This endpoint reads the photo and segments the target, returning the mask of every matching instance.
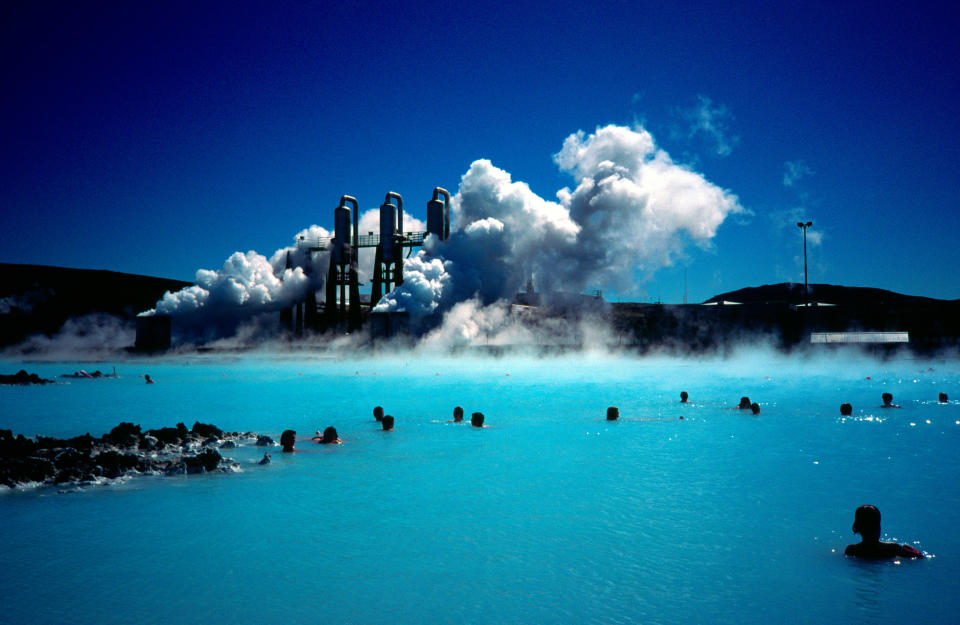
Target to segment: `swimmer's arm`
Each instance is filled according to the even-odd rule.
[[[920,559],[925,558],[924,554],[920,551],[913,547],[908,545],[898,544],[897,547],[897,555],[905,557]]]

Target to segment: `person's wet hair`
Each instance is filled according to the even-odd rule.
[[[464,412],[463,408],[460,406],[456,406],[453,410],[454,421],[459,422],[463,420]]]
[[[850,416],[852,413],[852,405],[849,403],[842,403],[840,407],[840,414],[843,416]]]
[[[753,414],[755,415],[760,413],[760,407],[758,403],[755,402],[751,404],[750,408]]]
[[[283,452],[290,452],[294,451],[294,447],[296,436],[296,431],[288,429],[282,432],[280,439],[280,444],[281,442]]]
[[[384,410],[381,406],[377,406],[373,408],[373,415],[376,421],[380,422],[383,418],[384,414]]]
[[[891,393],[887,392],[886,392],[882,394],[882,400],[884,405],[891,405],[892,403],[893,397]]]
[[[748,396],[743,396],[740,400],[738,408],[742,410],[747,410],[751,409],[751,402]]]
[[[689,396],[687,392],[683,390],[680,394],[680,398],[681,403],[687,403]]]
[[[619,410],[616,406],[612,406],[607,408],[606,415],[606,419],[611,421],[619,419]]]
[[[393,429],[394,423],[394,417],[391,415],[385,415],[382,419],[382,430],[389,430]]]
[[[472,426],[477,427],[483,427],[484,423],[484,415],[479,412],[474,412],[471,416],[471,422]]]
[[[938,396],[938,401],[941,403],[948,403],[948,397],[947,393],[941,392],[940,392]]]
[[[875,537],[879,537],[881,525],[881,515],[879,509],[872,505],[863,505],[858,507],[855,513],[855,519],[852,528],[853,532],[857,533],[866,538]]]

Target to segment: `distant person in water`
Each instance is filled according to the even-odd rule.
[[[316,437],[311,438],[321,444],[341,444],[342,440],[338,436],[337,430],[333,426],[329,426],[321,433],[318,429]]]
[[[688,401],[689,396],[687,392],[683,390],[680,394],[680,402],[683,403],[687,403]]]
[[[746,410],[750,410],[752,405],[750,399],[746,396],[742,396],[739,404],[737,409]]]
[[[948,403],[948,397],[947,393],[941,392],[940,392],[938,396],[938,399],[939,403]]]
[[[387,430],[392,430],[394,425],[394,417],[390,415],[385,415],[382,419],[382,429],[386,431]]]
[[[874,505],[862,505],[855,511],[855,520],[852,527],[853,532],[861,534],[862,542],[848,545],[844,555],[867,559],[887,559],[900,556],[911,558],[924,558],[923,553],[911,546],[890,542],[883,542],[879,540],[881,532],[881,513]]]
[[[619,417],[619,410],[616,406],[612,406],[607,408],[606,415],[606,419],[612,421],[616,421]]]
[[[882,399],[883,403],[882,408],[900,408],[900,406],[892,403],[893,397],[891,393],[887,392],[882,394]]]
[[[384,414],[383,408],[380,406],[376,406],[373,410],[373,415],[376,421],[381,422],[383,418]]]
[[[282,451],[287,453],[296,451],[294,446],[296,437],[296,432],[293,430],[286,430],[281,433],[280,442],[282,446]]]
[[[152,379],[149,374],[145,374],[144,377],[146,385],[147,384],[154,384],[155,380]]]
[[[473,427],[484,428],[484,415],[479,412],[473,412],[471,418],[471,423]]]
[[[842,403],[840,407],[840,414],[843,416],[848,416],[852,415],[852,405],[849,403]]]
[[[760,413],[760,407],[758,403],[755,402],[751,404],[750,408],[752,412],[752,414],[756,415]]]
[[[462,406],[456,406],[453,411],[453,422],[463,422],[464,412]]]

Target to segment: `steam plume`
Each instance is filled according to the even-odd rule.
[[[572,176],[577,186],[557,191],[557,201],[547,201],[486,159],[474,161],[462,178],[458,192],[452,199],[454,231],[446,244],[431,243],[404,266],[404,284],[385,296],[377,305],[375,311],[407,311],[414,315],[450,310],[456,303],[475,299],[483,307],[512,296],[532,274],[542,291],[582,292],[588,285],[630,292],[657,270],[672,263],[690,242],[706,248],[729,213],[744,211],[736,197],[690,169],[676,163],[656,145],[651,134],[644,129],[608,125],[588,135],[581,131],[567,137],[554,159],[559,168]]]

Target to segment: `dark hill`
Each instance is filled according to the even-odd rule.
[[[942,300],[931,298],[906,295],[886,290],[866,287],[853,287],[825,284],[809,284],[810,302],[826,303],[842,306],[869,306],[926,307],[944,304],[958,304],[960,300]],[[717,302],[723,300],[745,303],[783,303],[796,305],[804,302],[804,285],[796,283],[781,283],[772,285],[765,285],[758,287],[749,287],[717,295],[711,298],[706,302]]]
[[[100,270],[89,270],[44,266],[0,263],[0,345],[16,344],[32,334],[41,333],[52,335],[60,329],[68,318],[95,313],[104,313],[128,320],[134,319],[138,313],[153,307],[167,290],[175,291],[191,284],[187,282]]]
[[[776,345],[786,349],[810,343],[812,332],[880,331],[909,333],[909,347],[916,352],[931,352],[960,345],[960,300],[945,300],[905,295],[881,289],[820,284],[810,284],[810,301],[819,305],[806,307],[803,284],[786,283],[746,288],[716,295],[704,303],[727,301],[737,305],[701,305],[612,304],[614,328],[621,343],[646,348],[664,346],[696,351],[732,345],[758,338],[772,339]]]

